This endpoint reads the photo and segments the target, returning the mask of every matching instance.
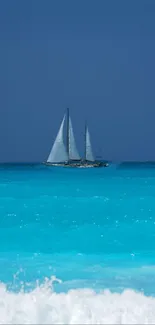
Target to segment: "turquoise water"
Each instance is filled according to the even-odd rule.
[[[3,311],[3,321],[0,316],[0,323],[11,322],[26,322],[28,318],[30,323],[44,323],[48,322],[71,323],[89,322],[108,323],[117,323],[123,322],[120,299],[126,300],[123,295],[129,300],[128,307],[133,300],[132,294],[137,301],[137,305],[141,304],[138,299],[145,299],[146,310],[150,304],[149,296],[155,296],[155,164],[138,164],[112,165],[108,168],[80,169],[55,168],[31,164],[33,165],[1,165],[0,170],[0,280],[5,288],[7,302]],[[101,311],[94,313],[94,305],[99,306],[98,300],[100,296],[100,291],[105,289],[110,290],[108,297],[118,303],[116,309],[118,318],[109,319],[105,315],[101,317]],[[38,303],[42,308],[42,316],[38,316],[40,309],[36,303],[36,313],[30,317],[31,312],[21,308],[20,313],[15,302],[17,298],[32,299],[32,295],[41,300],[42,291],[48,288],[51,292],[50,297],[44,294],[44,303]],[[63,308],[60,302],[63,291],[65,299],[71,294],[69,290],[73,290],[78,296],[79,309],[73,314],[73,306],[67,307],[69,319],[61,313]],[[44,304],[47,308],[47,301],[57,312],[58,318],[51,313],[47,314]],[[86,297],[88,313],[85,318],[83,308],[83,297]],[[51,300],[54,294],[59,300],[57,307],[53,307]],[[93,295],[93,307],[88,300],[86,289]],[[4,312],[6,306],[12,310],[10,318]],[[142,318],[133,318],[144,323],[144,308],[141,313]],[[14,304],[9,307],[10,295],[14,298]],[[145,314],[146,319],[155,320],[155,315],[150,318],[150,314]],[[151,312],[155,309],[155,301],[153,298],[153,306]],[[48,280],[53,276],[60,280]],[[78,318],[80,309],[82,314],[82,318]],[[105,299],[105,292],[100,301]],[[113,308],[114,303],[106,308]],[[80,297],[80,290],[84,290]],[[126,289],[131,289],[130,294]],[[116,317],[116,312],[111,311]],[[2,314],[0,303],[0,315]],[[125,317],[123,323],[127,323]],[[132,317],[129,323],[133,323]],[[131,309],[133,315],[133,305]]]

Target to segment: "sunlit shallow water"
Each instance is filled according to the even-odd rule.
[[[155,297],[155,280],[155,170],[154,165],[129,165],[122,166],[113,165],[108,168],[80,169],[54,168],[37,165],[1,165],[0,170],[0,280],[0,323],[72,323],[99,323],[155,323]]]

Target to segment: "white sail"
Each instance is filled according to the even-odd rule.
[[[69,159],[78,160],[80,159],[80,156],[77,149],[75,140],[73,130],[71,119],[69,116]]]
[[[86,133],[86,160],[90,161],[94,161],[95,160],[94,157],[92,150],[91,142],[90,137],[89,131],[87,126]]]
[[[68,156],[66,150],[63,139],[63,132],[64,128],[65,116],[64,117],[59,130],[53,146],[48,158],[47,162],[50,163],[56,163],[63,162],[67,160],[68,160]]]

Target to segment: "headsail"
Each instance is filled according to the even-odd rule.
[[[77,149],[74,135],[73,130],[71,119],[69,116],[69,159],[74,160],[80,160],[80,156]]]
[[[63,132],[64,128],[65,116],[64,116],[59,130],[53,146],[47,161],[49,163],[53,163],[66,162],[64,161],[68,160],[68,156],[66,150],[63,139]]]
[[[89,131],[87,126],[86,128],[86,145],[85,143],[86,147],[86,160],[90,161],[94,161],[95,160],[94,157],[92,150],[91,142],[90,137]]]

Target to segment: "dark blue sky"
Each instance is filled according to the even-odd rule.
[[[83,147],[83,139],[84,119],[88,121],[95,153],[101,153],[105,159],[122,160],[155,160],[155,1],[145,0],[128,1],[96,0],[73,1],[65,0],[31,0],[0,0],[0,7],[0,116],[0,161],[42,161],[46,159],[50,149],[66,107],[70,107],[78,144],[82,153]]]

